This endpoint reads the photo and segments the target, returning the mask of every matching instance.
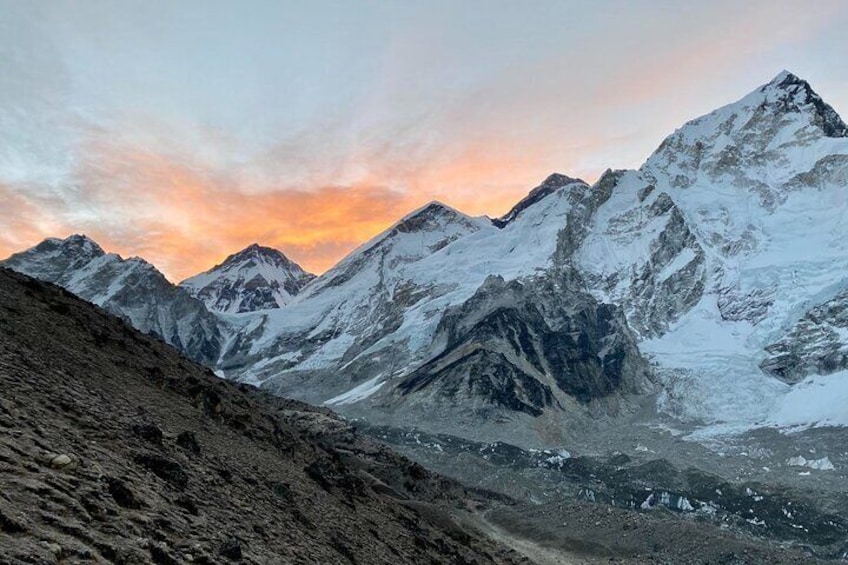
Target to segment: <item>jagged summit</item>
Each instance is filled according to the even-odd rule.
[[[210,309],[226,313],[240,313],[279,308],[287,304],[315,276],[303,270],[300,266],[278,250],[254,243],[240,251],[230,255],[221,263],[209,270],[184,280],[180,285],[206,304]]]
[[[395,232],[408,233],[422,231],[427,231],[440,228],[444,222],[472,220],[469,216],[441,202],[434,200],[415,210],[409,213],[400,220],[389,230],[389,235]]]
[[[64,239],[56,238],[47,238],[32,248],[13,254],[2,262],[4,266],[31,274],[58,284],[64,284],[75,274],[95,259],[105,256],[105,252],[100,245],[85,235],[73,234]]]
[[[492,219],[492,223],[499,228],[503,228],[517,217],[522,211],[562,188],[570,185],[589,186],[583,180],[558,173],[553,173],[546,178],[541,184],[530,191],[527,196],[517,203],[508,213],[501,217]]]
[[[777,91],[786,94],[780,97],[787,107],[796,110],[805,105],[812,105],[818,118],[817,123],[827,137],[848,137],[848,128],[837,112],[818,95],[807,81],[788,71],[784,70],[771,81],[760,89],[761,92]]]
[[[254,260],[276,265],[290,267],[296,270],[302,270],[299,265],[290,259],[282,252],[274,248],[261,245],[257,243],[253,243],[242,250],[228,256],[224,261],[210,269],[207,273],[221,269],[234,264],[240,264],[244,262]]]
[[[697,184],[712,185],[725,182],[732,176],[734,186],[748,188],[764,196],[763,202],[774,202],[781,186],[820,167],[819,160],[830,155],[843,155],[848,152],[848,145],[841,146],[848,134],[848,128],[832,107],[825,103],[806,81],[787,71],[782,71],[772,80],[737,101],[688,122],[665,139],[640,170],[654,178],[669,177],[671,188],[687,188]],[[820,141],[838,140],[837,145]]]
[[[65,253],[70,253],[81,254],[93,257],[103,255],[106,253],[98,243],[86,235],[82,234],[72,234],[64,239],[56,238],[47,238],[35,247],[35,249],[43,249],[56,248],[60,249]]]

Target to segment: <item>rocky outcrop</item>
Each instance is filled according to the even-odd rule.
[[[762,361],[761,366],[764,370],[787,383],[794,384],[813,374],[825,375],[838,371],[848,369],[848,343],[845,338],[848,334],[848,290],[842,290],[829,300],[812,308],[790,329],[777,341],[764,347],[768,357]]]
[[[448,311],[442,319],[435,340],[446,344],[438,356],[419,367],[397,386],[402,395],[425,394],[438,404],[452,403],[458,406],[477,406],[483,411],[495,407],[539,416],[553,404],[562,410],[559,400],[566,395],[584,404],[621,392],[639,393],[645,391],[648,372],[620,310],[616,306],[597,304],[590,296],[571,291],[560,291],[548,280],[505,281],[499,277],[490,277],[467,302]]]

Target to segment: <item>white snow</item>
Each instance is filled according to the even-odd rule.
[[[327,406],[351,404],[366,399],[378,391],[385,383],[385,381],[380,381],[383,375],[379,375],[362,383],[356,387],[342,394],[325,401],[323,405]]]
[[[812,469],[823,471],[836,469],[828,457],[817,459],[809,460],[801,456],[795,456],[787,459],[787,465],[791,466],[808,467]]]
[[[230,256],[222,263],[209,270],[182,281],[180,285],[205,303],[210,310],[228,314],[237,314],[255,290],[271,290],[271,298],[276,307],[283,307],[291,301],[294,296],[286,288],[287,283],[303,284],[311,276],[280,252],[269,248],[264,248],[254,244],[247,248]]]
[[[259,356],[273,347],[281,336],[306,329],[313,337],[329,331],[335,336],[298,364],[297,369],[332,368],[362,334],[373,331],[378,321],[371,317],[385,305],[392,302],[399,291],[410,288],[419,295],[418,301],[404,308],[402,325],[385,339],[376,342],[359,355],[372,354],[395,343],[405,343],[411,357],[404,360],[410,365],[425,357],[442,314],[448,307],[468,300],[489,275],[498,275],[510,280],[534,274],[550,265],[557,239],[571,205],[568,198],[569,191],[587,189],[584,183],[574,183],[556,191],[524,210],[501,230],[487,218],[472,218],[439,203],[432,203],[413,212],[353,252],[332,269],[311,283],[283,309],[265,312],[269,321],[262,336],[251,345],[251,354]]]
[[[848,426],[848,371],[843,371],[824,376],[814,375],[793,386],[789,392],[780,400],[768,419],[768,424],[773,426],[800,429],[824,426]]]

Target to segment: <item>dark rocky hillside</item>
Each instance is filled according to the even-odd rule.
[[[524,559],[454,521],[450,513],[479,505],[483,495],[470,492],[358,434],[331,412],[263,394],[251,387],[225,382],[157,340],[141,334],[120,320],[54,286],[0,268],[0,563],[297,563],[521,563]]]

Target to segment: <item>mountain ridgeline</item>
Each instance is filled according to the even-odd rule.
[[[554,173],[502,218],[473,218],[436,201],[409,214],[318,277],[309,274],[277,251],[254,245],[227,258],[223,263],[174,287],[144,261],[108,255],[84,236],[44,242],[3,262],[6,266],[62,286],[172,344],[230,379],[259,385],[271,391],[384,424],[401,422],[437,433],[452,433],[483,441],[506,438],[532,445],[560,445],[572,427],[597,418],[613,418],[635,411],[652,394],[661,412],[686,422],[779,425],[811,424],[828,411],[797,409],[796,391],[805,383],[841,387],[840,374],[848,369],[848,276],[848,228],[843,219],[848,208],[848,127],[805,81],[786,71],[740,100],[687,123],[670,135],[638,170],[609,170],[594,184]]]

